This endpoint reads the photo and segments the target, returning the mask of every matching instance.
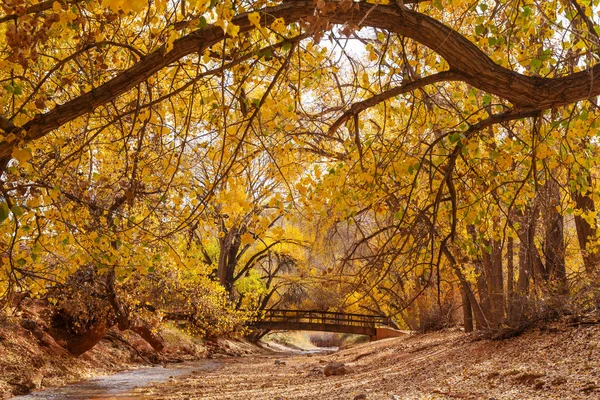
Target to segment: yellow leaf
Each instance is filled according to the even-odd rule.
[[[284,229],[278,226],[272,229],[272,233],[274,241],[275,240],[280,240],[283,236],[285,232]]]
[[[235,37],[238,35],[240,28],[239,26],[229,22],[227,32],[230,36]]]
[[[176,31],[172,31],[169,36],[167,42],[166,47],[166,51],[167,53],[171,51],[173,48],[173,44],[177,37],[178,36]]]
[[[286,27],[285,22],[283,18],[278,18],[271,24],[271,28],[276,32],[279,33],[283,33]]]
[[[12,157],[19,161],[20,164],[23,164],[28,161],[32,158],[32,154],[30,149],[28,148],[21,149],[15,148],[12,153]]]
[[[241,236],[241,241],[243,246],[244,245],[251,244],[254,240],[254,239],[253,235],[247,232]]]
[[[261,17],[259,13],[258,12],[254,12],[247,15],[249,20],[255,27],[260,28],[260,19]]]

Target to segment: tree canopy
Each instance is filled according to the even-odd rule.
[[[462,305],[465,326],[492,327],[568,303],[585,307],[597,303],[598,238],[596,228],[597,177],[600,14],[597,0],[433,0],[379,1],[325,0],[241,1],[5,0],[0,18],[0,240],[0,296],[5,299],[22,292],[51,297],[53,289],[81,285],[81,271],[92,269],[118,318],[160,309],[163,317],[221,315],[222,308],[253,309],[285,304],[295,307],[362,309],[393,316],[410,327],[428,325]]]

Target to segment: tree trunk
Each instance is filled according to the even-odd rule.
[[[152,326],[147,322],[140,319],[134,319],[131,323],[129,329],[137,334],[153,347],[157,352],[161,352],[164,348],[164,341],[162,337],[152,330]]]
[[[492,240],[492,247],[491,262],[490,266],[491,274],[490,278],[492,290],[491,293],[491,298],[493,307],[494,321],[497,325],[502,322],[504,318],[504,288],[503,275],[502,252],[502,240]]]
[[[219,282],[226,290],[228,286],[227,281],[227,272],[229,263],[228,259],[229,253],[229,249],[231,245],[231,232],[228,232],[225,236],[219,239],[219,255],[217,267],[217,275]]]
[[[219,255],[217,271],[217,275],[220,283],[225,289],[229,295],[230,298],[233,298],[234,290],[234,275],[238,260],[238,255],[241,244],[241,239],[239,229],[232,227],[228,231],[225,236],[219,239]],[[222,229],[225,229],[223,225]]]
[[[480,274],[478,277],[478,290],[482,308],[486,316],[486,318],[492,325],[496,325],[494,305],[492,301],[493,286],[492,285],[492,272],[490,255],[487,250],[489,241],[485,240],[482,240],[483,246],[480,246],[481,258],[475,261],[475,265],[479,265]]]
[[[481,256],[473,260],[473,263],[477,272],[477,289],[480,301],[479,304],[487,322],[492,325],[496,325],[495,315],[491,295],[493,291],[491,277],[490,256],[485,247],[487,241],[483,240],[483,246],[479,246],[481,254]],[[474,243],[477,243],[478,236],[474,225],[469,225],[467,229]]]
[[[597,269],[599,263],[600,265],[600,253],[591,248],[591,243],[595,241],[597,234],[597,228],[579,215],[575,215],[575,224],[579,245],[582,255],[585,269],[588,274],[593,274]],[[590,196],[588,191],[584,194],[575,190],[571,194],[578,210],[579,210],[583,213],[595,212],[595,202]],[[592,182],[591,177],[588,173],[587,181],[591,191]]]
[[[473,316],[471,304],[467,292],[461,287],[462,306],[463,310],[463,315],[464,329],[465,333],[472,332],[474,328],[473,321]]]
[[[510,323],[514,322],[515,315],[514,292],[514,250],[513,252],[514,241],[513,237],[509,237],[507,243],[507,298],[508,302],[507,311],[507,318]]]
[[[236,229],[236,231],[229,249],[228,261],[227,266],[225,288],[229,294],[230,298],[233,298],[234,292],[234,283],[235,285],[234,275],[238,260],[238,255],[241,244],[241,238],[239,234]]]
[[[482,262],[485,272],[485,279],[488,292],[487,297],[487,301],[489,309],[488,318],[491,324],[495,326],[500,324],[504,317],[504,294],[502,270],[502,244],[500,240],[492,240],[482,239],[483,246],[481,246]]]
[[[109,301],[116,316],[117,325],[120,330],[130,330],[137,333],[153,347],[157,352],[161,352],[164,348],[164,340],[159,334],[153,331],[150,324],[138,318],[132,317],[129,309],[119,301],[114,284],[115,284],[115,272],[112,268],[107,274],[106,280],[107,296]]]
[[[57,339],[61,339],[65,341],[67,350],[73,355],[77,357],[92,349],[96,344],[102,340],[112,326],[113,324],[106,320],[99,320],[84,332],[76,335],[67,335],[63,332],[58,335]]]
[[[484,314],[468,282],[457,265],[456,260],[448,248],[445,242],[441,246],[441,250],[446,257],[461,284],[461,287],[471,304],[471,310],[472,308],[477,329],[486,329],[490,327],[489,323]]]
[[[560,194],[558,186],[554,180],[550,179],[546,184],[544,189],[545,205],[544,210],[545,218],[545,246],[544,244],[547,277],[556,283],[558,293],[565,294],[568,292],[568,284],[566,275],[565,258],[564,225],[563,217],[557,209],[560,204]]]
[[[517,324],[524,320],[528,306],[528,299],[530,280],[533,275],[533,254],[532,250],[535,246],[534,238],[536,225],[535,222],[535,213],[531,207],[527,207],[521,215],[520,222],[520,226],[517,232],[520,240],[519,247],[519,266],[517,282],[517,288],[514,305],[515,307],[514,320]]]
[[[520,239],[519,254],[519,271],[517,285],[518,293],[520,297],[528,295],[530,280],[533,276],[534,270],[534,257],[533,252],[536,251],[534,239],[536,228],[536,218],[537,212],[530,207],[527,207],[521,218],[521,223],[518,235]]]

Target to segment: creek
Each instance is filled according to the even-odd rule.
[[[59,387],[46,389],[35,392],[22,396],[13,397],[13,399],[24,400],[105,400],[111,399],[126,400],[137,400],[143,398],[135,394],[136,388],[167,381],[172,378],[213,371],[220,367],[220,362],[213,360],[201,360],[190,362],[171,364],[163,366],[146,367],[117,373]]]

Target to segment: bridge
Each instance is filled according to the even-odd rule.
[[[320,331],[366,335],[374,339],[381,339],[385,337],[390,337],[399,336],[400,333],[394,329],[395,325],[389,317],[370,315],[346,313],[322,311],[317,311],[270,309],[272,310],[265,310],[259,318],[250,324],[252,327],[268,331],[273,330],[293,330]]]

